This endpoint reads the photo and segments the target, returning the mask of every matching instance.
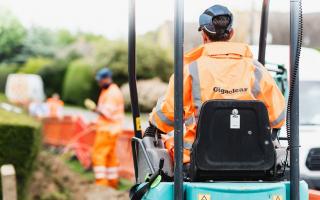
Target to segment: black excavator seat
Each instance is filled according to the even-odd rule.
[[[277,142],[277,138],[272,139],[271,130],[267,110],[263,102],[257,101],[221,100],[211,100],[204,103],[200,112],[197,128],[197,134],[191,150],[191,162],[189,167],[186,167],[187,175],[186,180],[197,181],[222,180],[231,181],[277,180],[283,174],[287,156],[286,149],[279,146]],[[156,137],[144,137],[143,139],[133,138],[132,142],[134,155],[137,182],[143,182],[146,175],[158,170],[160,160],[164,159],[164,174],[169,177],[173,177],[173,163],[169,154],[160,138]]]
[[[211,100],[204,103],[201,109],[198,122],[196,138],[192,147],[191,155],[190,174],[191,181],[222,180],[238,181],[245,180],[249,181],[254,180],[273,180],[279,177],[285,164],[286,156],[286,149],[274,145],[271,135],[271,130],[266,106],[260,101],[219,100],[218,100]]]

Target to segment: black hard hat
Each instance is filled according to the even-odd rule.
[[[213,24],[213,19],[218,16],[227,16],[230,18],[230,22],[227,28],[226,29],[227,32],[230,32],[233,22],[233,15],[229,9],[227,7],[219,5],[215,5],[211,7],[204,11],[204,13],[200,15],[199,20],[199,29],[197,30],[201,31],[203,29],[207,29],[205,30],[212,33],[216,33],[216,30]]]

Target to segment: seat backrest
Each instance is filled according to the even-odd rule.
[[[271,169],[275,163],[275,150],[271,138],[271,129],[269,124],[268,113],[264,104],[259,101],[220,100],[211,100],[203,104],[199,117],[196,138],[192,148],[191,165],[191,176],[193,180],[207,179],[210,180],[218,177],[230,179],[247,178],[251,175],[259,179],[260,178],[255,176],[265,176],[265,172]]]

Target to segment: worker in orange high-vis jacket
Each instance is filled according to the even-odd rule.
[[[116,144],[118,136],[122,131],[122,126],[124,118],[124,101],[123,96],[119,88],[112,80],[112,74],[111,70],[107,68],[103,68],[97,73],[96,78],[101,89],[101,93],[98,102],[97,106],[95,110],[99,115],[97,123],[97,128],[95,140],[93,148],[93,168],[96,180],[96,184],[99,185],[111,187],[116,188],[118,184],[118,165],[119,165],[116,152]]]
[[[183,108],[185,129],[184,138],[184,163],[190,162],[190,150],[195,138],[197,122],[200,110],[203,103],[209,100],[216,99],[257,100],[262,101],[266,106],[268,111],[270,122],[270,126],[274,128],[280,128],[283,124],[285,120],[285,99],[273,79],[264,66],[254,59],[248,44],[229,42],[235,32],[232,27],[233,17],[232,13],[225,6],[215,5],[206,10],[200,17],[200,24],[199,29],[203,39],[203,45],[187,53],[184,60],[183,99],[184,103]],[[152,136],[156,133],[162,132],[164,135],[165,146],[173,157],[173,151],[174,143],[173,139],[174,119],[174,79],[171,77],[167,91],[164,96],[159,99],[157,104],[150,115],[150,126],[146,129],[145,136]]]
[[[54,117],[54,118],[58,117],[62,117],[63,115],[63,109],[64,103],[60,98],[59,94],[55,93],[54,93],[51,98],[48,98],[46,102],[46,104],[48,108],[49,113],[49,117]]]

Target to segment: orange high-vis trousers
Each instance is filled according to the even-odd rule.
[[[93,151],[93,168],[96,180],[96,184],[99,185],[111,187],[116,188],[118,184],[118,167],[119,165],[116,152],[116,146],[118,135],[119,133],[98,128],[94,144]]]

